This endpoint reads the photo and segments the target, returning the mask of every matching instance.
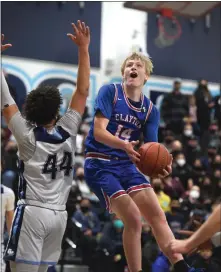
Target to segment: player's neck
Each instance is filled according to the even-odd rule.
[[[131,87],[127,86],[124,84],[123,83],[124,90],[128,98],[129,98],[134,101],[139,102],[141,98],[142,88],[138,87]]]

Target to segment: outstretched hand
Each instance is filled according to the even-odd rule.
[[[74,32],[74,34],[68,33],[67,36],[79,47],[88,47],[90,43],[90,31],[89,27],[85,25],[85,23],[78,20],[76,26],[73,22],[72,25]]]
[[[182,230],[181,230],[177,232],[188,237],[189,237],[188,239],[182,240],[173,240],[170,245],[170,247],[173,253],[178,253],[191,255],[201,250],[211,250],[212,248],[212,244],[210,239],[204,242],[200,245],[197,247],[192,247],[190,241],[190,237],[194,234],[194,231]],[[202,224],[199,222],[195,220],[194,221],[194,225],[196,226],[196,230],[199,229]]]
[[[5,51],[6,50],[10,47],[12,47],[12,44],[5,44],[3,45],[4,38],[4,34],[1,34],[1,52]]]

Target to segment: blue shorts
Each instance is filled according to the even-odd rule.
[[[110,160],[95,158],[86,158],[84,168],[84,172],[87,184],[100,200],[102,206],[106,208],[111,213],[111,207],[110,198],[118,198],[124,195],[132,193],[132,192],[142,190],[147,188],[151,188],[150,182],[140,173],[132,162],[128,160],[124,161]]]

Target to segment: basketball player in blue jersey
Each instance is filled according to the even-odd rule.
[[[135,165],[139,160],[140,155],[134,150],[142,133],[144,137],[144,142],[158,142],[158,128],[160,119],[158,110],[148,98],[142,94],[142,89],[152,71],[153,66],[150,59],[139,53],[133,53],[124,62],[121,68],[123,79],[122,84],[111,84],[103,86],[99,91],[95,104],[95,117],[88,136],[86,140],[86,149],[85,176],[88,184],[106,208],[117,215],[124,223],[123,241],[124,249],[130,272],[135,272],[142,271],[141,262],[141,231],[142,227],[141,218],[141,214],[150,224],[159,246],[164,253],[174,265],[175,271],[179,272],[190,271],[181,254],[174,254],[169,246],[174,237],[167,223],[164,213],[160,207],[158,200],[149,182],[137,169]],[[160,177],[162,178],[168,175],[171,171],[171,164],[169,164]]]
[[[46,272],[49,265],[55,265],[59,258],[61,250],[61,243],[66,226],[67,216],[66,207],[66,203],[72,183],[73,177],[72,171],[74,160],[74,155],[76,143],[76,137],[83,113],[85,109],[86,101],[89,92],[90,62],[88,49],[90,41],[90,33],[89,28],[82,22],[78,21],[77,26],[72,23],[74,34],[68,34],[71,40],[78,46],[79,64],[76,90],[73,94],[69,108],[62,118],[59,118],[59,111],[62,100],[59,90],[53,86],[41,86],[29,93],[26,99],[24,110],[25,118],[23,118],[10,94],[5,78],[2,73],[2,93],[1,108],[9,128],[16,139],[18,145],[20,164],[20,174],[19,197],[18,205],[15,214],[8,244],[5,253],[5,259],[11,261],[11,268],[13,272]],[[12,45],[8,44],[1,46],[2,51]]]

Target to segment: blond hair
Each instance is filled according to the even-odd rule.
[[[150,58],[146,56],[141,53],[137,52],[134,52],[126,58],[123,63],[121,67],[121,71],[122,75],[124,74],[125,66],[126,66],[126,62],[129,60],[140,59],[145,65],[145,69],[148,76],[150,76],[150,75],[153,71],[153,64]]]

